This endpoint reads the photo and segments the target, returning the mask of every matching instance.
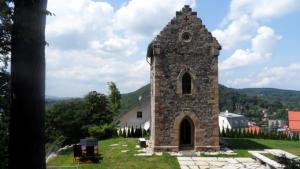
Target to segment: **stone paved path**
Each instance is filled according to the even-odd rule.
[[[211,157],[177,157],[178,160],[180,165],[181,169],[266,169],[266,167],[258,162],[251,158],[231,158]]]

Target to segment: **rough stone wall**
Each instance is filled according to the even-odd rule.
[[[205,27],[197,16],[196,12],[193,12],[189,6],[184,6],[183,10],[176,13],[176,17],[171,20],[168,24],[153,41],[149,46],[148,51],[148,56],[151,63],[151,140],[155,151],[179,151],[179,133],[181,120],[187,116],[193,121],[195,127],[193,140],[195,150],[219,150],[219,141],[218,116],[219,112],[218,103],[219,99],[218,90],[218,57],[221,47],[217,41]],[[181,87],[181,76],[188,71],[192,78],[192,94],[182,94]]]

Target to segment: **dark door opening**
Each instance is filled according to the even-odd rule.
[[[180,127],[180,147],[192,147],[193,145],[193,127],[190,120],[189,120],[185,118],[185,119],[182,120]]]

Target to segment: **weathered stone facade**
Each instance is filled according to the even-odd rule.
[[[190,122],[191,142],[191,147],[196,150],[219,150],[219,139],[218,118],[219,110],[218,103],[219,99],[218,90],[218,57],[221,47],[217,41],[205,27],[202,23],[201,19],[197,17],[197,13],[192,11],[190,7],[186,5],[182,10],[176,13],[176,15],[152,42],[149,46],[147,56],[151,67],[151,140],[154,151],[177,151],[180,149],[181,129],[181,123],[185,118]],[[191,89],[189,94],[183,94],[182,78],[185,73],[189,74],[191,78]]]

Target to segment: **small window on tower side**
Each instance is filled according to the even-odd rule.
[[[139,111],[137,113],[137,118],[142,118],[142,113],[143,112]]]
[[[182,79],[182,94],[191,94],[191,78],[190,74],[186,72],[183,76]]]

